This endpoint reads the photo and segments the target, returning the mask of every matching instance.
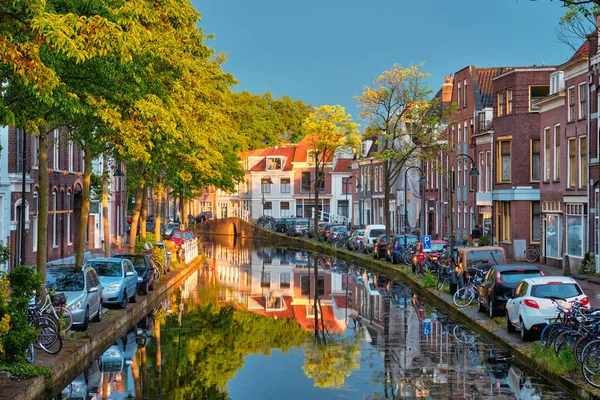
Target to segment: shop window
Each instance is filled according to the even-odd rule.
[[[566,253],[570,256],[579,257],[583,257],[586,249],[587,238],[586,235],[587,215],[586,205],[574,203],[566,205],[566,215],[567,213],[566,222]]]
[[[548,214],[546,218],[545,240],[546,246],[546,257],[553,258],[562,259],[561,249],[562,237],[562,221],[561,219],[562,215],[558,214]]]
[[[531,205],[531,242],[538,243],[540,242],[540,227],[541,221],[540,219],[541,215],[540,202],[532,202]]]

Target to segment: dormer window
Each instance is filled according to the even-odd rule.
[[[268,157],[267,160],[267,170],[282,170],[284,165],[283,160],[281,157]]]
[[[313,150],[307,150],[307,163],[315,165],[315,151]]]
[[[551,95],[560,92],[564,90],[564,72],[562,71],[557,71],[551,75],[550,93],[549,94]]]

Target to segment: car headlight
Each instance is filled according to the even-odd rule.
[[[82,301],[80,300],[81,301],[77,301],[68,306],[68,309],[72,310],[76,310],[82,307]]]
[[[121,285],[120,283],[114,283],[116,284],[112,284],[108,286],[108,290],[111,291],[115,291],[120,289]]]
[[[104,353],[105,356],[112,358],[116,358],[120,357],[120,352],[116,351],[109,350]]]
[[[143,280],[143,276],[138,276],[138,282],[144,281]]]

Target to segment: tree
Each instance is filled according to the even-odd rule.
[[[358,124],[352,121],[350,114],[346,114],[344,107],[337,105],[333,106],[323,105],[309,115],[303,124],[303,128],[306,133],[304,140],[308,148],[310,155],[313,160],[315,176],[314,181],[314,189],[316,210],[314,218],[314,234],[317,235],[318,229],[318,222],[319,212],[318,207],[319,193],[322,187],[325,183],[325,167],[332,162],[337,151],[344,147],[352,148],[357,145],[357,132]]]
[[[565,4],[565,14],[561,17],[556,31],[559,41],[569,46],[575,53],[584,41],[589,40],[590,33],[597,31],[595,15],[600,11],[600,7],[599,3],[586,3],[584,4]]]
[[[444,149],[446,145],[441,141],[440,130],[436,129],[440,122],[439,103],[436,99],[427,100],[432,93],[425,81],[430,76],[422,71],[422,64],[416,65],[411,64],[407,69],[395,64],[393,68],[384,72],[374,80],[372,85],[365,87],[364,92],[355,98],[361,110],[361,119],[369,121],[364,136],[375,137],[375,151],[371,153],[374,160],[383,164],[384,197],[384,211],[386,226],[386,236],[389,237],[391,232],[390,197],[390,189],[401,175],[403,168],[415,160],[427,161],[435,153]]]

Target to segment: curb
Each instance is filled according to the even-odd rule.
[[[342,249],[338,249],[304,238],[289,237],[281,234],[262,229],[259,235],[252,239],[264,241],[274,246],[280,245],[310,251],[315,251],[325,255],[342,259],[352,262],[358,265],[365,266],[374,271],[384,273],[393,277],[399,277],[409,284],[414,291],[430,304],[444,311],[459,321],[483,336],[502,349],[509,352],[521,363],[575,397],[581,399],[589,400],[594,399],[600,399],[600,390],[596,390],[580,376],[578,381],[573,381],[562,375],[550,371],[546,365],[530,355],[525,351],[530,349],[527,345],[518,343],[519,339],[500,329],[492,331],[484,323],[477,312],[470,309],[458,309],[454,304],[451,297],[445,294],[441,294],[434,290],[421,287],[416,277],[401,270],[394,265]]]
[[[100,322],[92,324],[84,334],[89,334],[90,338],[78,338],[67,343],[59,354],[54,356],[46,354],[39,350],[36,354],[36,360],[49,367],[51,374],[51,380],[46,381],[44,377],[40,376],[20,381],[6,381],[0,385],[0,399],[24,400],[46,398],[52,398],[53,391],[59,388],[63,388],[76,378],[78,373],[89,365],[92,361],[100,356],[105,349],[125,334],[145,315],[154,309],[163,297],[194,272],[203,260],[203,256],[199,256],[182,269],[168,273],[169,280],[158,282],[154,290],[143,296],[139,296],[135,304],[129,304],[126,309],[111,313]]]

